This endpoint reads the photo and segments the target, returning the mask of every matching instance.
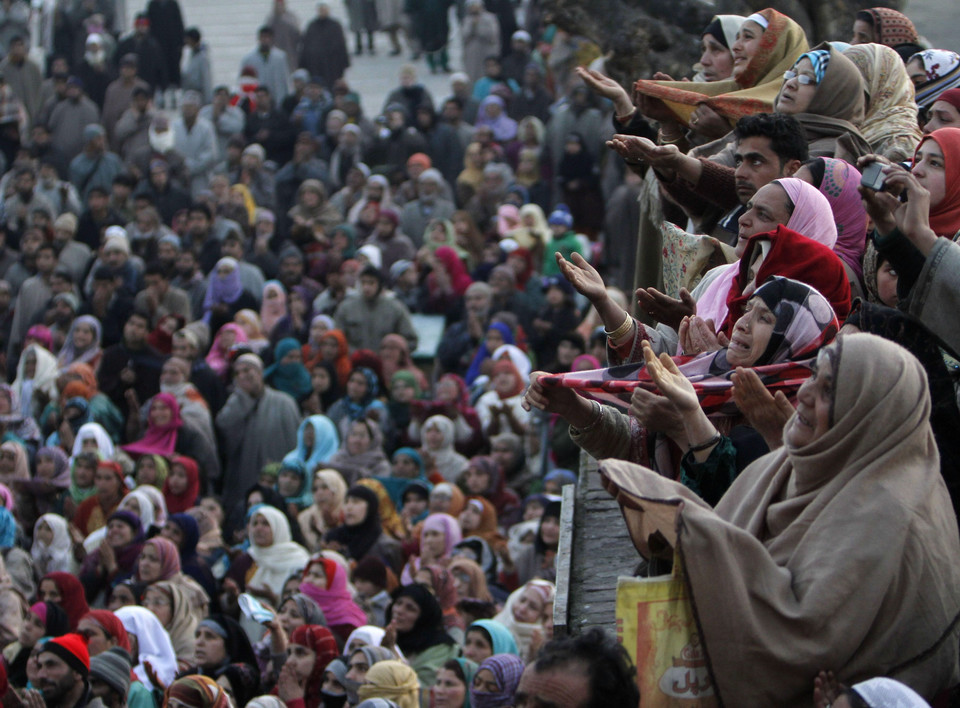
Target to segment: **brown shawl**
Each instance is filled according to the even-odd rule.
[[[960,540],[929,422],[930,402],[926,378],[918,361],[898,345],[873,335],[855,334],[839,339],[832,429],[801,449],[787,446],[754,462],[737,479],[714,510],[680,485],[639,466],[612,460],[600,464],[606,487],[618,498],[635,546],[648,557],[656,535],[666,539],[682,562],[715,684],[723,705],[810,706],[814,678],[821,669],[831,669],[847,685],[880,674],[905,682],[928,699],[957,681],[958,635],[957,617],[960,612]]]
[[[809,46],[802,28],[787,16],[769,8],[759,12],[770,22],[761,38],[760,45],[744,71],[735,79],[712,82],[692,82],[637,80],[633,88],[636,93],[662,99],[680,122],[687,124],[697,105],[703,103],[729,120],[732,126],[740,117],[761,112],[772,112],[775,98],[783,80],[783,74]]]

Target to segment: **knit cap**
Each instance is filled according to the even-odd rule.
[[[86,640],[82,635],[75,633],[69,633],[59,637],[48,640],[43,646],[42,651],[52,653],[65,662],[72,669],[76,671],[86,678],[90,669],[90,659]]]
[[[104,682],[120,696],[126,697],[130,686],[130,679],[131,663],[128,653],[121,648],[115,647],[90,658],[90,676]]]

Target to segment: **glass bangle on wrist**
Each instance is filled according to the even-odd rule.
[[[689,446],[688,452],[701,452],[707,450],[716,445],[721,441],[722,435],[717,431],[710,439],[705,442],[698,445]]]
[[[604,332],[609,339],[615,341],[623,337],[628,332],[632,325],[632,320],[628,313],[619,327],[612,331],[604,330]]]

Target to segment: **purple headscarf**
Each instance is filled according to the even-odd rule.
[[[238,262],[230,257],[224,257],[219,260],[211,274],[203,305],[204,313],[204,321],[209,322],[211,308],[218,304],[231,304],[237,301],[243,292],[243,288],[240,275]],[[231,272],[225,276],[221,276],[218,271],[222,265],[232,266]]]
[[[462,532],[458,522],[453,516],[445,513],[435,513],[427,516],[423,523],[421,534],[429,530],[442,531],[445,536],[445,547],[444,556],[449,557],[453,549],[462,539]]]
[[[517,122],[507,116],[504,99],[495,95],[489,95],[480,103],[474,127],[487,126],[492,130],[495,140],[502,142],[513,140],[517,134]],[[497,118],[489,118],[486,113],[486,107],[492,104],[500,105],[501,113]]]
[[[478,692],[474,686],[470,686],[470,705],[474,708],[503,708],[513,705],[513,700],[525,667],[524,663],[518,656],[511,654],[496,654],[483,661],[478,668],[476,672],[486,669],[492,673],[500,690],[495,693]]]
[[[837,242],[833,248],[835,252],[858,276],[862,277],[861,259],[865,249],[866,241],[867,217],[858,189],[862,174],[852,165],[843,160],[825,157],[820,159],[824,165],[824,172],[820,187],[820,191],[827,199],[831,206],[838,234]]]

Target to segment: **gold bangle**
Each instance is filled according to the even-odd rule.
[[[663,145],[671,145],[676,144],[686,139],[682,132],[675,138],[665,136],[661,128],[658,132],[658,144]]]
[[[620,339],[629,332],[633,324],[632,318],[627,314],[620,326],[611,332],[606,330],[604,332],[610,340],[615,341]]]

